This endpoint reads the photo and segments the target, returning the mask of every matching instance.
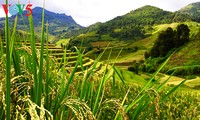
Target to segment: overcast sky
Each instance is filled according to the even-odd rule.
[[[87,26],[93,24],[97,22],[104,22],[109,20],[117,16],[123,15],[131,11],[132,10],[136,9],[145,5],[153,5],[168,11],[176,11],[185,6],[191,3],[196,2],[200,2],[200,0],[46,0],[45,8],[48,10],[53,11],[59,13],[65,13],[66,15],[70,15],[74,18],[77,23],[83,26]],[[25,3],[26,4],[29,2],[33,4],[33,7],[38,6],[43,6],[43,1],[45,0],[20,0],[21,3]],[[0,17],[4,16],[5,14],[1,5],[0,10]],[[9,0],[10,4],[16,4],[18,0]],[[0,4],[3,4],[5,0],[0,0]]]

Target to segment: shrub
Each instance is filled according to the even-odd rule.
[[[144,58],[147,59],[150,57],[149,53],[147,52],[144,53]]]
[[[139,64],[137,62],[133,62],[133,65],[129,67],[128,66],[128,70],[133,72],[137,74],[138,74],[139,70]]]

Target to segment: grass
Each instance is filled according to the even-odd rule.
[[[169,61],[170,57],[161,65],[150,79],[146,81],[139,76],[114,67],[114,64],[110,64],[112,55],[112,50],[106,54],[107,58],[107,61],[104,65],[103,73],[97,73],[96,68],[100,60],[105,54],[108,49],[108,46],[104,49],[94,61],[92,65],[87,69],[83,67],[84,63],[84,56],[80,50],[75,47],[77,55],[77,59],[74,64],[72,71],[68,72],[65,67],[68,63],[66,54],[68,52],[64,50],[62,62],[56,62],[48,56],[50,55],[48,45],[48,35],[48,26],[46,26],[46,31],[44,31],[45,25],[44,21],[45,17],[44,9],[41,17],[43,17],[41,29],[42,29],[40,45],[41,45],[40,50],[36,49],[36,42],[35,33],[32,16],[29,16],[29,24],[30,30],[28,38],[22,38],[27,40],[31,43],[30,47],[20,45],[22,46],[18,51],[13,48],[18,48],[18,44],[14,44],[14,40],[18,40],[15,30],[16,26],[14,26],[11,37],[9,39],[10,31],[8,17],[6,19],[5,33],[6,37],[6,57],[1,52],[0,57],[0,80],[0,98],[2,98],[0,102],[0,119],[47,119],[51,120],[70,119],[117,119],[147,119],[145,118],[159,119],[166,118],[169,109],[174,116],[170,116],[170,118],[178,118],[191,117],[186,115],[192,111],[184,111],[179,110],[179,113],[175,113],[167,104],[173,105],[176,93],[184,104],[191,103],[191,110],[197,105],[197,109],[193,109],[194,112],[199,113],[199,106],[197,101],[198,95],[185,94],[181,95],[175,92],[185,81],[185,80],[178,85],[173,87],[165,87],[164,85],[169,79],[164,80],[161,84],[159,84],[152,82],[156,76],[167,63]],[[81,72],[77,73],[78,67],[81,67]],[[136,86],[132,83],[137,83],[141,85]],[[186,116],[178,116],[178,114],[183,114]],[[116,59],[120,56],[118,52]],[[181,108],[185,105],[179,104]],[[184,96],[186,95],[191,97],[191,98]],[[6,72],[6,76],[1,76],[5,74]]]
[[[173,57],[172,55],[172,61],[169,62],[169,67],[175,67],[177,65],[198,65],[199,63],[198,64],[199,59],[199,55],[198,53],[200,50],[198,42],[200,41],[197,40],[196,40],[189,42],[189,43],[182,47],[182,49],[177,52]],[[176,59],[179,58],[179,60]]]
[[[122,78],[118,77],[120,76],[115,73],[115,79],[118,80],[123,79],[127,82],[135,85],[136,86],[144,85],[144,84],[148,81],[144,80],[144,78],[132,72],[118,68],[116,68],[116,72],[117,70],[118,72]]]
[[[170,24],[165,24],[154,26],[155,31],[151,34],[156,34],[167,29],[169,27],[173,28],[174,29],[180,24],[182,23],[172,23]],[[188,26],[191,31],[190,32],[190,37],[193,35],[197,34],[197,33],[199,30],[199,23],[195,22],[183,22],[183,24],[189,25]]]
[[[197,78],[189,80],[185,83],[186,85],[192,88],[194,88],[199,89],[200,83],[200,78],[198,76]]]

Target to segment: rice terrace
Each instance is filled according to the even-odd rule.
[[[0,10],[0,119],[3,120],[111,120],[200,120],[200,8],[200,2],[193,0],[187,1],[187,0],[172,6],[175,2],[171,0],[167,2],[157,0],[145,3],[145,0],[137,1],[121,1],[117,0],[103,1],[105,0],[87,1],[79,0],[69,1],[61,0],[60,2],[50,1],[2,0]],[[168,9],[162,5],[168,5]]]

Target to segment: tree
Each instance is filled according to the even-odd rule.
[[[165,56],[169,51],[170,50],[173,48],[174,48],[174,32],[172,28],[170,26],[166,31],[162,31],[159,35],[157,40],[154,45],[150,53],[150,56],[154,57]]]
[[[139,72],[139,64],[135,61],[133,61],[133,65],[129,67],[128,66],[128,71],[134,72],[134,73],[138,74]]]
[[[168,52],[174,48],[175,48],[179,47],[183,45],[187,42],[189,41],[190,30],[187,25],[181,24],[177,26],[177,30],[175,31],[170,27],[165,30],[167,31],[163,31],[159,34],[158,38],[155,43],[153,47],[150,52],[150,56],[155,57],[159,57],[159,56],[163,57],[167,55]]]
[[[145,52],[144,55],[145,59],[149,58],[149,56],[150,56],[148,52]]]
[[[176,47],[179,47],[183,45],[187,42],[189,41],[190,30],[187,25],[183,24],[181,24],[177,27],[176,36],[174,40],[174,44],[175,42]]]
[[[200,28],[199,28],[198,32],[195,37],[196,40],[200,40]]]

